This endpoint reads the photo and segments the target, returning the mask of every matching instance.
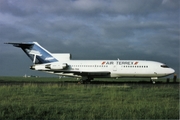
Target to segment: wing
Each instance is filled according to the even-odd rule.
[[[110,75],[110,72],[108,71],[54,71],[54,73],[74,73],[72,74],[82,76],[95,77],[100,77],[105,76],[103,77],[108,76]]]

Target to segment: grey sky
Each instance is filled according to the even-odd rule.
[[[19,42],[36,41],[51,52],[56,52],[71,53],[73,59],[96,59],[94,60],[103,59],[129,59],[152,60],[162,62],[167,64],[175,69],[177,74],[179,74],[179,41],[180,30],[179,28],[180,6],[179,0],[0,0],[0,68],[1,66],[0,76],[21,76],[25,74],[42,75],[46,75],[39,72],[29,70],[29,67],[32,63],[28,57],[24,54],[22,50],[13,47],[9,45],[3,44],[6,42]]]

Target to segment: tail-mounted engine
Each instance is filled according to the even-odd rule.
[[[45,65],[45,68],[53,70],[59,70],[66,69],[68,67],[67,63],[63,63],[61,64],[49,64]]]

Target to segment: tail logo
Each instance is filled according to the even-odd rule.
[[[27,48],[27,52],[32,55],[42,56],[42,55],[39,51],[33,50],[28,50]]]
[[[42,64],[46,63],[57,62],[58,60],[52,56],[52,54],[41,46],[36,42],[26,42],[24,43],[6,43],[8,44],[12,44],[13,46],[22,48],[22,49],[33,62],[35,64]]]

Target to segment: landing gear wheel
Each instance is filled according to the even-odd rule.
[[[151,80],[154,85],[156,83],[155,80],[159,79],[156,77],[151,77]]]
[[[83,79],[83,77],[80,82],[82,83],[80,84],[90,84],[92,79],[94,78],[87,78]]]
[[[155,80],[151,79],[150,78],[150,82],[154,84],[156,83]]]

